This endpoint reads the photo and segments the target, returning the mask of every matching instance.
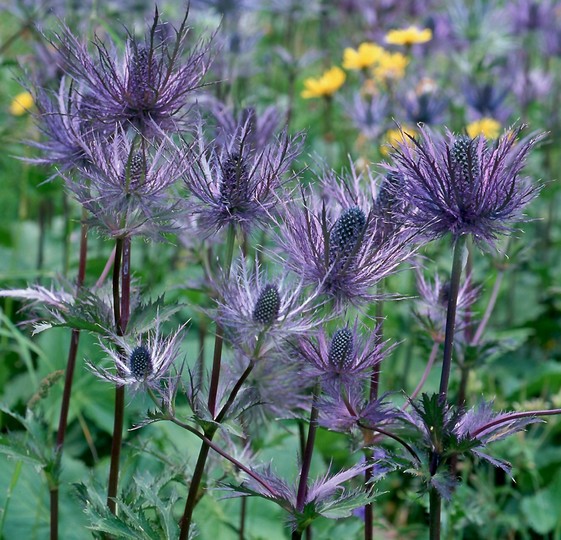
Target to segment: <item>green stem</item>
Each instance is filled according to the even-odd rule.
[[[447,396],[451,367],[454,339],[456,316],[457,301],[462,271],[462,252],[465,241],[464,237],[461,236],[455,239],[452,270],[450,284],[450,290],[448,302],[447,313],[444,347],[443,360],[439,392],[442,399],[445,400]]]
[[[441,511],[442,501],[440,496],[434,488],[430,490],[429,499],[429,531],[429,540],[440,540],[441,528]]]

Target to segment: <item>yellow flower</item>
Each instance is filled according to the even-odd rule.
[[[373,74],[377,80],[400,79],[404,77],[405,73],[405,69],[409,62],[408,58],[404,55],[398,52],[392,53],[385,52],[379,60],[377,65],[373,69]]]
[[[466,128],[467,133],[470,138],[474,138],[481,135],[487,139],[496,139],[499,137],[501,129],[501,124],[496,120],[492,118],[488,117],[484,117],[469,124]]]
[[[27,113],[34,103],[33,97],[31,93],[26,91],[19,94],[13,99],[10,105],[9,109],[11,114],[15,116],[21,116]]]
[[[389,129],[384,136],[384,143],[380,150],[383,156],[387,156],[392,151],[391,146],[396,147],[400,144],[412,145],[413,143],[409,137],[415,137],[417,133],[414,128],[407,126],[401,126],[401,129]]]
[[[328,97],[334,94],[343,84],[345,82],[346,76],[345,72],[339,67],[335,66],[325,72],[318,78],[307,78],[304,82],[305,89],[301,92],[301,96],[306,99],[311,98],[324,97]]]
[[[430,29],[426,28],[422,30],[415,26],[411,26],[404,29],[391,30],[386,34],[385,39],[386,43],[394,45],[399,45],[410,46],[414,44],[426,43],[432,39],[432,32]]]
[[[346,48],[344,52],[343,68],[350,70],[359,70],[367,68],[373,65],[380,57],[384,52],[383,48],[373,43],[365,42],[360,44],[357,51],[351,48]]]

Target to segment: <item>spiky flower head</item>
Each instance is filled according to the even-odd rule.
[[[362,387],[361,383],[371,374],[372,368],[379,365],[386,356],[389,350],[386,343],[380,343],[376,331],[368,331],[368,337],[364,337],[365,329],[360,328],[357,320],[352,327],[348,326],[340,328],[329,337],[324,326],[312,337],[304,336],[295,344],[295,351],[298,359],[306,363],[306,370],[311,378],[319,376],[324,391],[331,396],[339,396],[342,390],[346,393]]]
[[[439,394],[428,395],[424,393],[419,400],[411,403],[413,408],[412,412],[403,411],[401,415],[403,419],[417,430],[419,435],[415,447],[424,452],[418,454],[419,459],[415,460],[414,466],[427,485],[437,490],[443,498],[450,499],[458,480],[449,473],[451,456],[464,457],[471,455],[484,460],[510,474],[511,466],[505,461],[489,456],[484,450],[489,443],[503,439],[523,429],[528,425],[541,420],[531,413],[495,413],[491,402],[482,402],[469,410],[465,411],[442,400]],[[550,411],[539,411],[546,414]]]
[[[416,303],[415,314],[422,326],[426,328],[435,341],[443,341],[448,305],[450,283],[442,280],[439,275],[435,274],[433,280],[426,278],[421,268],[416,268],[417,276],[417,289],[420,297]],[[465,327],[466,315],[471,313],[473,305],[479,297],[480,287],[474,285],[470,274],[463,282],[459,289],[457,302],[456,327],[459,331]],[[456,338],[460,339],[460,333]]]
[[[129,33],[124,56],[117,59],[116,47],[107,45],[97,37],[94,41],[95,54],[90,54],[88,47],[65,27],[60,35],[56,35],[53,44],[62,56],[64,70],[82,87],[87,107],[83,112],[100,130],[112,132],[117,124],[124,129],[135,128],[147,137],[159,136],[163,133],[182,129],[182,112],[191,94],[198,88],[209,64],[207,45],[198,44],[187,58],[183,58],[188,32],[187,13],[180,26],[175,32],[175,41],[169,42],[156,9],[151,27],[141,42]]]
[[[317,293],[309,292],[305,297],[302,285],[284,275],[269,277],[257,260],[253,265],[245,257],[241,257],[229,278],[223,279],[215,285],[218,293],[218,308],[215,316],[234,344],[244,350],[253,348],[258,338],[261,354],[281,344],[287,337],[311,331],[318,322],[314,316],[319,304]],[[246,350],[250,354],[256,351]]]
[[[184,325],[168,336],[162,335],[160,326],[161,322],[157,315],[154,328],[148,332],[140,335],[124,337],[111,333],[104,337],[99,339],[99,344],[102,349],[113,362],[113,366],[109,369],[92,363],[88,361],[87,365],[95,375],[114,384],[126,386],[135,391],[146,389],[160,390],[161,384],[167,382],[172,377],[171,368],[180,356],[180,345],[183,335]]]
[[[292,162],[300,152],[302,135],[291,138],[284,132],[272,143],[259,150],[254,149],[251,144],[252,121],[249,117],[235,132],[227,144],[218,146],[207,142],[203,133],[202,119],[199,123],[197,144],[189,149],[188,155],[192,164],[186,171],[184,178],[186,186],[190,190],[189,210],[199,218],[201,227],[211,235],[226,225],[232,225],[247,231],[269,220],[277,203],[277,191],[288,180],[285,176]]]
[[[397,270],[400,263],[407,259],[413,247],[410,235],[396,227],[390,235],[382,219],[377,215],[374,202],[375,182],[369,177],[366,183],[368,187],[364,191],[357,185],[359,176],[353,171],[350,177],[340,182],[333,175],[327,174],[320,180],[323,190],[323,196],[319,196],[310,189],[302,191],[302,201],[288,201],[276,240],[286,254],[286,265],[307,284],[313,284],[329,297],[335,300],[338,309],[349,302],[357,304],[372,300],[374,296],[372,289],[379,281]],[[334,203],[327,207],[326,199]]]
[[[254,152],[258,152],[262,150],[268,145],[274,142],[280,122],[280,111],[272,105],[259,113],[254,107],[247,107],[241,110],[238,115],[234,114],[233,110],[218,100],[210,99],[208,107],[216,123],[216,131],[215,144],[219,147],[226,147],[230,144],[231,140],[236,138],[243,127],[247,125],[247,133],[244,146]]]
[[[66,186],[80,204],[91,213],[93,224],[103,233],[111,237],[129,237],[135,235],[143,235],[158,239],[163,233],[172,229],[174,220],[179,213],[178,207],[180,203],[170,192],[171,186],[179,179],[185,168],[182,154],[167,140],[155,145],[145,140],[137,133],[135,138],[118,129],[109,140],[103,135],[97,135],[90,140],[87,146],[87,166],[81,167],[77,179],[65,176]]]
[[[87,152],[87,145],[92,133],[90,122],[82,115],[83,103],[82,95],[75,86],[69,83],[68,78],[62,77],[57,94],[40,88],[38,88],[36,97],[37,111],[35,118],[45,140],[39,141],[31,141],[27,143],[40,150],[42,155],[29,160],[34,163],[50,165],[55,165],[59,172],[65,173],[78,167],[87,165],[88,161]]]
[[[412,203],[411,209],[404,217],[412,224],[421,228],[428,237],[435,238],[450,232],[454,237],[469,234],[482,246],[493,246],[500,235],[511,233],[513,222],[522,218],[522,209],[537,195],[539,188],[520,174],[529,153],[541,136],[530,136],[519,139],[521,127],[506,132],[492,145],[482,136],[472,139],[464,135],[457,136],[449,132],[444,139],[425,128],[421,130],[420,137],[411,140],[413,144],[401,144],[393,156],[395,164],[390,170],[403,175],[404,183],[401,192],[403,199]]]

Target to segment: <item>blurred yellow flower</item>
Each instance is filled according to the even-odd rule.
[[[345,73],[340,67],[335,66],[325,72],[318,78],[307,78],[304,82],[305,89],[301,92],[301,96],[306,99],[321,97],[328,97],[332,95],[344,84],[346,77]]]
[[[400,79],[404,77],[406,67],[409,62],[408,58],[404,55],[398,52],[392,53],[385,52],[379,59],[377,64],[373,69],[374,76],[377,80]]]
[[[367,68],[373,65],[380,57],[384,52],[383,48],[373,43],[365,42],[360,44],[357,50],[350,48],[346,48],[344,51],[343,68],[350,70],[359,70]]]
[[[12,115],[17,116],[21,116],[27,113],[34,103],[33,97],[31,93],[26,91],[19,94],[12,100],[9,110]]]
[[[470,138],[474,138],[481,135],[487,139],[496,139],[499,137],[501,129],[501,124],[496,120],[492,118],[488,117],[484,117],[469,124],[466,128],[467,133]]]
[[[392,149],[391,146],[396,147],[400,144],[412,145],[413,143],[409,137],[414,137],[418,134],[415,129],[409,126],[401,126],[401,128],[389,129],[384,136],[384,142],[380,150],[383,156],[388,156]]]
[[[424,43],[430,41],[432,38],[432,30],[426,28],[422,30],[415,26],[409,26],[408,28],[391,30],[386,34],[385,39],[387,44],[409,46],[416,44]]]

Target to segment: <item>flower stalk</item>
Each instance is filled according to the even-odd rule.
[[[317,402],[321,389],[321,383],[318,381],[313,389],[312,404],[310,415],[309,427],[304,454],[302,458],[302,464],[297,494],[296,505],[296,511],[301,513],[304,509],[308,486],[308,479],[310,470],[318,424],[317,422],[319,413]],[[295,530],[292,535],[292,540],[301,540],[303,531]]]
[[[72,328],[66,368],[63,393],[61,404],[57,434],[55,446],[55,454],[57,460],[61,460],[67,426],[74,372],[75,368],[80,335],[80,330]],[[77,295],[84,283],[87,258],[87,250],[88,226],[85,219],[86,214],[83,210],[80,235],[79,264],[76,285]],[[50,540],[58,540],[58,524],[59,488],[57,479],[55,485],[50,486]]]
[[[115,258],[113,268],[113,299],[114,317],[117,335],[124,336],[130,315],[130,264],[131,242],[130,238],[117,238],[115,248]],[[118,490],[119,469],[124,421],[125,389],[123,385],[115,384],[115,407],[110,469],[108,488],[107,504],[112,514],[116,513],[116,498]],[[120,291],[120,280],[122,285],[122,291]]]

